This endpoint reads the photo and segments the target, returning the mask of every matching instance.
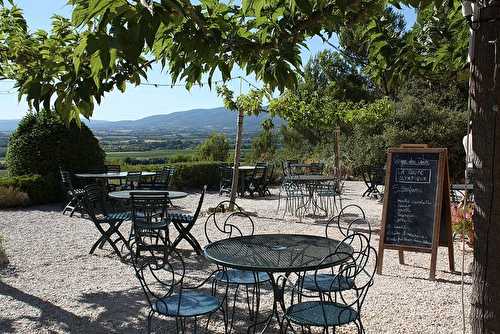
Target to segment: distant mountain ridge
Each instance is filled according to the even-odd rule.
[[[91,128],[97,130],[135,130],[154,129],[175,130],[204,129],[210,131],[235,131],[236,125],[237,114],[228,110],[223,107],[208,109],[196,109],[185,111],[150,116],[136,120],[111,121],[93,120],[84,122]],[[271,116],[266,113],[263,113],[257,116],[246,116],[244,120],[244,131],[259,131],[262,121]],[[0,120],[0,131],[12,132],[16,129],[19,120]],[[280,127],[283,122],[282,118],[274,117],[273,121],[276,127]]]

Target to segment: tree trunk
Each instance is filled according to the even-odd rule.
[[[237,124],[237,130],[235,147],[234,162],[233,167],[234,165],[233,173],[232,184],[230,196],[230,205],[229,209],[231,212],[234,208],[233,202],[235,203],[239,182],[239,169],[241,154],[242,136],[244,115],[243,110],[240,110],[238,115]]]
[[[500,114],[498,110],[500,103],[500,74],[495,63],[500,63],[500,21],[492,22],[486,22],[486,18],[496,17],[500,19],[500,6],[481,9],[481,24],[479,29],[473,36],[475,47],[475,56],[472,60],[471,83],[472,121],[473,148],[478,158],[474,187],[476,206],[474,216],[474,226],[477,237],[474,253],[472,302],[470,315],[473,333],[500,333],[500,126]],[[498,39],[498,44],[491,43]]]

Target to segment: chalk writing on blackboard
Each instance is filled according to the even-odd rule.
[[[406,168],[396,168],[396,182],[401,183],[407,183],[412,184],[416,183],[425,184],[429,184],[431,181],[431,177],[432,173],[431,169],[427,168],[424,169],[420,168],[416,169]]]

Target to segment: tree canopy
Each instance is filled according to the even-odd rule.
[[[286,0],[243,0],[241,5],[213,0],[194,1],[184,0],[158,1],[96,0],[68,0],[73,9],[71,20],[55,16],[52,31],[29,31],[20,8],[1,1],[0,46],[0,79],[14,79],[21,97],[25,98],[37,111],[41,106],[54,109],[67,120],[92,116],[95,103],[100,103],[106,93],[116,88],[124,91],[127,83],[137,84],[146,77],[151,64],[156,61],[169,72],[174,82],[182,79],[189,88],[207,75],[209,83],[218,72],[224,80],[230,79],[233,68],[239,67],[248,74],[252,73],[271,90],[295,87],[302,72],[300,49],[311,36],[329,37],[348,25],[363,24],[382,13],[388,4],[422,7],[431,4],[442,5],[440,0],[406,1],[364,0],[351,1],[337,0]]]

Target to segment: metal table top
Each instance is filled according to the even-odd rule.
[[[304,174],[306,175],[291,175],[286,177],[286,179],[291,181],[306,182],[319,182],[334,181],[338,179],[336,176],[324,175]]]
[[[79,173],[75,174],[76,177],[83,178],[87,178],[100,179],[98,178],[107,179],[115,179],[126,178],[127,176],[127,172],[111,172],[109,173]],[[141,176],[147,177],[156,175],[156,173],[154,172],[143,172],[142,171]]]
[[[251,171],[255,170],[256,166],[244,165],[246,166],[240,166],[237,168],[241,171]],[[233,167],[232,167],[233,169],[235,168]]]
[[[187,197],[188,194],[184,192],[175,191],[155,190],[125,190],[123,191],[118,191],[110,192],[108,195],[109,197],[122,200],[128,200],[131,198],[130,194],[131,192],[138,193],[148,193],[163,194],[167,193],[170,200],[171,199],[178,199],[182,198]]]
[[[353,253],[352,247],[337,240],[318,236],[290,234],[266,234],[231,238],[217,241],[205,247],[204,253],[208,260],[223,266],[243,270],[269,272],[279,272],[283,273],[304,271],[317,269],[324,257],[333,253],[337,248],[344,253],[329,257],[327,261],[321,264],[321,268],[331,267],[346,260],[349,254]]]

